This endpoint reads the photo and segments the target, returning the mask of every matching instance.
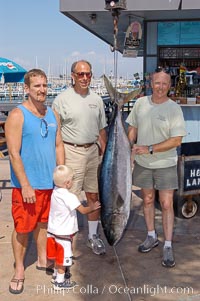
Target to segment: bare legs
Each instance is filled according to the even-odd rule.
[[[173,195],[174,191],[172,190],[162,190],[160,191],[159,192],[159,197],[162,210],[162,221],[165,240],[170,241],[172,240],[173,228],[174,224],[174,220],[173,199]],[[144,202],[143,207],[145,220],[148,232],[149,231],[151,231],[155,229],[155,205],[154,207],[155,190],[153,189],[142,189],[142,193]]]
[[[15,229],[12,234],[12,243],[13,251],[15,262],[15,273],[13,278],[18,279],[23,279],[25,278],[24,271],[24,259],[27,247],[28,241],[28,233],[17,233]],[[38,265],[41,266],[45,266],[45,268],[47,263],[46,256],[46,227],[47,225],[43,223],[38,223],[37,227],[34,231],[34,237],[36,241],[38,256]],[[13,290],[20,289],[19,285],[23,285],[21,284],[13,282],[12,283],[11,281],[10,286]]]
[[[149,231],[151,231],[155,229],[155,210],[154,203],[155,193],[154,189],[142,189],[141,192],[142,190],[143,204],[143,208],[145,220],[148,232]]]
[[[24,278],[24,259],[26,251],[28,240],[28,234],[24,234],[18,233],[14,230],[12,236],[12,243],[14,256],[15,262],[15,276],[17,279],[21,279]]]
[[[95,202],[98,201],[98,194],[96,193],[92,193],[86,192],[86,194],[85,192],[88,204],[91,204],[91,202]],[[100,212],[100,210],[100,209],[93,212],[88,214],[87,216],[89,221],[95,221],[99,220]]]
[[[47,234],[47,224],[45,223],[38,223],[36,228],[34,231],[34,237],[36,244],[37,248],[37,252],[38,256],[37,266],[41,267],[45,267],[48,266],[47,261],[46,252]]]
[[[170,241],[172,240],[173,231],[174,223],[174,219],[173,200],[173,195],[174,191],[172,190],[161,190],[163,191],[159,191],[160,205],[161,203],[162,211],[162,217],[163,229],[165,237],[165,240]]]
[[[24,273],[24,259],[26,251],[28,240],[28,234],[24,234],[18,233],[14,230],[12,234],[12,244],[15,262],[15,273],[13,278],[16,279],[23,279],[25,278]],[[13,290],[20,290],[22,287],[23,283],[21,281],[20,283],[11,281],[10,284],[10,288]]]

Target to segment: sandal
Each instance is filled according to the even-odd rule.
[[[21,294],[23,292],[24,286],[24,280],[26,279],[20,279],[12,278],[11,282],[9,283],[16,283],[17,285],[16,284],[16,289],[14,289],[10,286],[12,285],[9,285],[9,292],[13,294]],[[20,289],[17,289],[19,285],[20,287],[21,285]]]

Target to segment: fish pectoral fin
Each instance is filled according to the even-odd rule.
[[[117,203],[117,207],[122,207],[124,205],[124,201],[120,194],[119,193],[116,203]]]

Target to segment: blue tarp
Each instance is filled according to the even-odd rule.
[[[15,82],[23,82],[24,80],[24,76],[27,71],[19,65],[12,61],[8,59],[0,57],[0,82],[4,83]]]

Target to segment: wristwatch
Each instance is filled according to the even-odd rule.
[[[148,150],[150,154],[153,154],[153,146],[151,144],[149,147],[148,145]]]

